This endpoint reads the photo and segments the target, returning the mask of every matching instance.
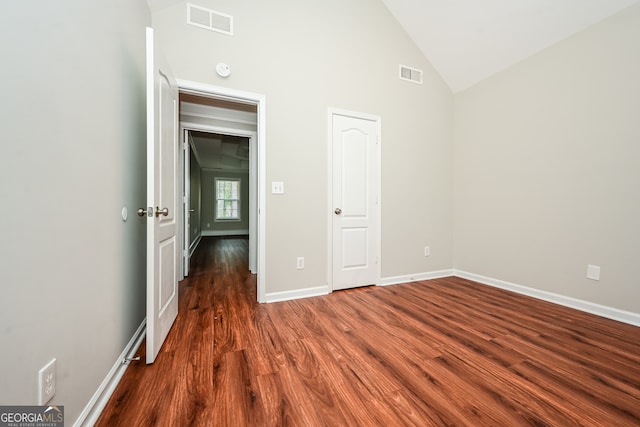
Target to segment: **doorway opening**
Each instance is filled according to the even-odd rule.
[[[256,220],[257,216],[257,192],[255,146],[257,137],[254,131],[235,130],[232,134],[219,128],[217,133],[182,120],[183,136],[185,142],[184,189],[185,198],[184,247],[184,276],[188,275],[189,261],[202,237],[217,236],[249,236],[248,266],[252,274],[257,274]],[[188,115],[182,114],[183,119]]]
[[[265,129],[265,96],[203,84],[178,80],[180,99],[180,132],[183,143],[178,179],[183,190],[182,229],[182,253],[181,278],[187,276],[189,258],[195,249],[194,241],[202,236],[244,233],[249,234],[249,267],[252,273],[257,274],[257,302],[265,302],[266,287],[265,278],[265,190],[266,186],[265,161],[266,148]],[[240,199],[240,209],[247,214],[248,218],[216,225],[215,209],[213,205],[215,193],[214,189],[205,190],[216,177],[221,178],[240,179],[241,192],[245,191],[244,203]],[[201,166],[200,184],[200,206],[191,206],[191,184],[190,163],[195,160]],[[198,216],[199,227],[190,226],[190,216]],[[202,206],[205,196],[208,200],[207,212]],[[203,174],[208,182],[204,185]],[[219,223],[226,220],[218,218]]]

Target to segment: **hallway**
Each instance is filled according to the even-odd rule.
[[[95,426],[149,426],[224,425],[211,422],[218,417],[225,398],[221,387],[218,394],[212,394],[214,372],[219,365],[221,356],[225,353],[243,348],[242,331],[230,330],[231,325],[246,325],[250,328],[254,321],[253,309],[257,304],[255,277],[248,272],[248,240],[244,238],[229,238],[203,237],[191,260],[190,276],[180,283],[179,308],[178,316],[154,364],[145,366],[145,341],[136,354],[142,360],[131,364]]]

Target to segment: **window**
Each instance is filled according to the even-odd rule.
[[[215,181],[216,196],[215,217],[216,220],[240,220],[240,180],[231,178],[216,178]]]

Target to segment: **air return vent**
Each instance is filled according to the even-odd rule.
[[[420,84],[424,83],[423,82],[423,71],[413,68],[401,65],[399,67],[399,75],[400,79]]]
[[[233,35],[233,17],[229,15],[214,11],[203,7],[188,3],[187,6],[187,23],[198,27],[230,35]]]

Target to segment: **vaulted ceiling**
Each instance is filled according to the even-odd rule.
[[[465,89],[494,74],[640,1],[636,0],[382,0],[386,6],[449,86],[454,93]],[[180,0],[147,0],[152,11],[180,2]],[[215,2],[207,2],[209,7],[215,8]]]
[[[454,92],[458,92],[594,24],[639,1],[635,0],[382,0],[416,44]]]

